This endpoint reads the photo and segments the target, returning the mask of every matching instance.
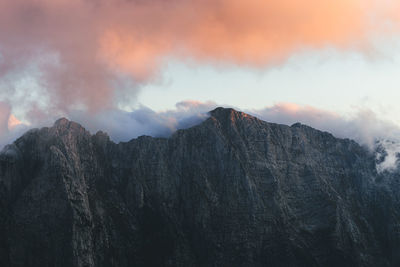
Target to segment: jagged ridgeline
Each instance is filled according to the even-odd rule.
[[[140,137],[129,142],[116,144],[102,132],[92,135],[81,126],[65,119],[58,120],[53,127],[32,130],[4,149],[0,157],[0,266],[225,266],[400,266],[400,178],[398,172],[377,174],[374,155],[351,140],[335,138],[330,134],[299,124],[290,126],[268,123],[246,114],[230,109],[218,108],[210,112],[210,117],[198,126],[176,132],[169,138]]]

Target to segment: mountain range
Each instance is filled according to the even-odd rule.
[[[209,113],[209,118],[194,127],[178,131],[168,138],[139,137],[128,142],[114,143],[103,131],[92,135],[80,125],[64,118],[57,121],[52,127],[30,130],[12,144],[5,147],[0,155],[0,266],[77,266],[81,267],[146,266],[322,266],[400,266],[400,171],[378,172],[376,168],[377,158],[371,151],[351,140],[336,138],[332,135],[298,123],[291,126],[269,123],[233,109],[217,108]]]

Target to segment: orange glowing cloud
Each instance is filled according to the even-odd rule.
[[[16,118],[13,114],[11,114],[8,119],[8,129],[11,130],[12,130],[19,125],[23,124],[22,123],[21,121]]]
[[[398,32],[400,18],[399,5],[393,1],[361,0],[197,0],[190,1],[182,0],[100,0],[96,1],[80,0],[38,0],[34,1],[18,0],[0,0],[0,77],[17,72],[33,62],[40,78],[40,85],[45,88],[53,108],[66,110],[71,107],[82,106],[95,109],[111,106],[116,88],[114,81],[127,76],[137,82],[143,82],[152,77],[166,59],[172,57],[204,63],[237,64],[255,67],[263,67],[283,62],[294,54],[306,50],[320,49],[328,46],[340,49],[367,49],[372,36]]]
[[[109,63],[135,75],[141,76],[154,70],[161,58],[166,56],[189,57],[199,61],[222,62],[261,66],[283,61],[300,50],[320,48],[327,46],[334,46],[344,49],[361,45],[366,41],[372,25],[370,19],[372,1],[368,0],[318,0],[296,1],[291,0],[273,1],[250,0],[178,1],[151,1],[145,4],[141,4],[135,9],[114,9],[120,20],[110,24],[100,39],[100,54]]]
[[[11,108],[9,104],[2,102],[0,102],[0,137],[4,136],[10,132],[8,131],[10,131],[14,130],[17,126],[22,124],[22,122],[17,119],[12,113],[11,115]]]

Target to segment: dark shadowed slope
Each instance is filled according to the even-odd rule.
[[[268,123],[232,109],[217,108],[211,112],[211,117],[201,124],[192,128],[178,131],[169,139],[142,137],[126,143],[115,144],[102,132],[92,135],[79,125],[64,119],[57,121],[53,127],[30,131],[4,150],[0,157],[0,266],[264,266],[400,266],[400,178],[398,173],[376,174],[374,157],[353,141],[334,138],[331,134],[319,131],[300,124],[289,126]]]

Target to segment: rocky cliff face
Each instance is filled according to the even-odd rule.
[[[30,131],[11,145],[5,148],[0,156],[0,266],[343,266],[400,266],[400,174],[396,173],[377,174],[375,167],[375,157],[353,141],[334,138],[331,134],[299,124],[288,126],[268,123],[246,114],[229,109],[218,108],[210,113],[210,118],[194,128],[178,131],[168,139],[143,136],[126,143],[115,144],[102,132],[92,135],[79,125],[64,119],[57,121],[53,127]]]

